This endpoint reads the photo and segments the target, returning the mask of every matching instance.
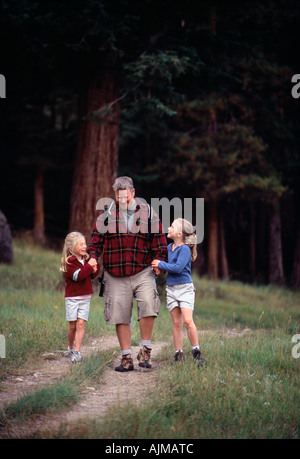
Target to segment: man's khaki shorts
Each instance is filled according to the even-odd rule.
[[[132,315],[133,299],[137,300],[138,314],[138,320],[144,317],[152,316],[156,317],[159,313],[161,304],[157,290],[154,273],[149,266],[140,272],[132,276],[114,277],[105,271],[103,280],[105,285],[104,294],[105,307],[104,310],[104,317],[107,324],[130,324]]]

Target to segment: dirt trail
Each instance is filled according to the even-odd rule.
[[[106,369],[101,378],[101,383],[94,386],[85,386],[80,402],[67,411],[60,413],[52,413],[40,415],[33,420],[24,424],[18,423],[12,423],[4,428],[0,429],[0,438],[24,438],[33,437],[37,434],[43,438],[49,438],[50,432],[58,429],[61,424],[71,422],[81,418],[101,418],[111,406],[129,401],[137,404],[140,399],[144,399],[155,386],[156,370],[160,364],[156,358],[157,352],[167,343],[152,343],[152,370],[146,370],[139,367],[136,357],[139,347],[132,346],[134,365],[134,371],[123,373],[115,372],[114,368],[120,361],[120,351],[116,351],[114,364]],[[56,382],[67,372],[71,365],[70,358],[65,355],[65,351],[57,351],[43,354],[44,361],[37,367],[32,369],[26,374],[18,375],[9,375],[0,388],[0,410],[5,405],[17,399],[18,397],[42,387]],[[82,355],[86,357],[100,350],[119,348],[117,337],[109,335],[98,339],[94,339],[90,345],[82,345]],[[143,397],[139,396],[142,388]]]
[[[32,420],[23,424],[14,422],[0,429],[0,438],[33,438],[37,436],[41,438],[51,438],[51,432],[57,432],[60,426],[64,432],[68,424],[80,419],[98,419],[104,416],[107,410],[115,404],[120,404],[126,402],[138,403],[151,395],[152,390],[155,386],[156,382],[157,369],[161,363],[157,360],[158,351],[167,343],[152,343],[152,370],[140,369],[136,356],[140,346],[132,346],[134,365],[134,371],[123,373],[115,372],[114,368],[120,361],[119,344],[116,335],[109,335],[94,340],[88,345],[82,345],[82,355],[86,357],[101,350],[116,349],[114,364],[106,369],[99,382],[93,386],[85,386],[80,402],[66,411],[59,413],[48,413],[37,416]],[[43,355],[43,362],[30,370],[19,375],[9,375],[0,386],[0,410],[7,404],[15,400],[20,396],[43,386],[55,383],[69,370],[71,364],[70,358],[65,355],[65,351],[56,351]],[[234,329],[225,329],[218,330],[218,334],[232,338],[250,332],[248,328],[241,332]],[[199,330],[199,336],[214,332],[211,330]]]

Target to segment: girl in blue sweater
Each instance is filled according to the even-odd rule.
[[[192,347],[192,354],[197,363],[201,365],[204,363],[199,345],[197,329],[193,320],[193,314],[195,298],[195,290],[191,276],[191,262],[195,260],[197,256],[197,248],[196,250],[197,239],[194,233],[192,224],[184,219],[180,218],[175,220],[169,228],[167,237],[174,241],[168,245],[168,262],[157,260],[153,260],[152,265],[152,269],[156,270],[158,268],[168,272],[166,292],[167,292],[167,308],[171,314],[173,322],[173,334],[175,349],[175,361],[179,361],[184,359],[183,350],[183,335],[182,328],[184,323],[190,343]]]

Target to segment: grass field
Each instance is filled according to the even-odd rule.
[[[155,325],[153,340],[168,342],[159,357],[162,363],[157,373],[158,382],[152,397],[153,402],[146,402],[137,408],[127,400],[123,406],[114,406],[102,421],[86,421],[84,430],[77,434],[75,426],[72,436],[88,438],[145,438],[155,439],[234,438],[300,438],[300,359],[292,356],[292,337],[300,332],[300,292],[271,286],[251,286],[236,282],[217,282],[194,277],[196,292],[195,322],[199,330],[201,348],[207,363],[204,368],[197,368],[191,358],[178,365],[173,365],[172,323],[164,304]],[[66,349],[67,324],[65,320],[63,292],[55,289],[62,278],[59,272],[60,253],[40,248],[24,238],[14,240],[15,263],[11,266],[0,265],[0,334],[4,335],[6,342],[6,358],[0,359],[0,398],[1,394],[1,381],[5,381],[6,375],[25,371],[32,361],[38,362],[43,352],[58,349]],[[34,414],[62,409],[80,399],[81,380],[100,378],[103,370],[109,363],[109,356],[104,352],[86,360],[83,365],[79,365],[53,386],[40,388],[33,394],[5,407],[0,415],[0,426],[21,418],[25,420]],[[85,342],[97,336],[112,333],[112,328],[106,326],[103,317],[103,300],[95,293],[92,299],[90,319],[86,327]],[[137,322],[132,322],[133,344],[138,344],[140,338]],[[190,344],[185,339],[184,350],[190,354]]]

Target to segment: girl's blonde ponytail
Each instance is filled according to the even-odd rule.
[[[195,261],[197,257],[197,237],[195,233],[194,232],[192,224],[188,221],[184,219],[180,218],[179,218],[174,221],[175,226],[177,231],[183,233],[183,242],[190,247],[191,251],[192,261]]]
[[[186,244],[190,247],[191,251],[192,260],[193,262],[196,260],[197,256],[197,237],[195,233],[185,236],[185,244]]]

